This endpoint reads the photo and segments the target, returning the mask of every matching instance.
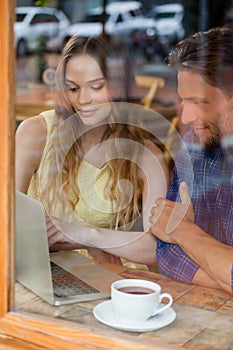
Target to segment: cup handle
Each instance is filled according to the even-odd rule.
[[[163,305],[162,305],[157,309],[156,310],[151,316],[154,316],[162,312],[163,312],[171,306],[173,302],[173,300],[172,296],[168,293],[162,293],[161,295],[160,293],[159,299],[159,303],[161,303],[163,298],[168,298],[169,300],[169,302]]]

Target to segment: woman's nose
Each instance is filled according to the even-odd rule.
[[[78,101],[81,105],[85,105],[91,103],[92,100],[91,95],[88,91],[89,90],[85,87],[81,87],[79,92]]]

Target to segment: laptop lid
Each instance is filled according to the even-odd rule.
[[[44,209],[42,203],[28,196],[21,192],[16,190],[16,279],[25,286],[49,303],[53,305],[63,305],[78,302],[105,298],[110,296],[110,287],[112,282],[121,279],[119,275],[106,269],[94,261],[84,256],[77,251],[66,251],[53,253],[49,253]],[[50,260],[52,261],[94,288],[98,290],[98,293],[92,293],[88,292],[87,294],[67,296],[63,298],[59,298],[55,297],[52,279]]]

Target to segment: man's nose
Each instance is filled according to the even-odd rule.
[[[183,103],[182,105],[180,119],[181,117],[181,122],[185,125],[193,123],[197,118],[197,115],[194,108],[191,106],[187,104]]]

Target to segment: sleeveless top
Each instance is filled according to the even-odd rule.
[[[107,164],[100,169],[89,163],[84,160],[80,166],[78,178],[78,183],[80,190],[80,198],[74,209],[74,213],[77,218],[83,222],[90,225],[99,227],[108,228],[111,216],[111,202],[106,199],[104,193],[105,188],[110,176],[110,170]],[[28,195],[42,202],[42,195],[41,197],[40,187],[44,188],[45,183],[39,184],[39,181],[45,182],[46,176],[39,179],[39,173],[41,170],[41,162],[38,169],[34,174],[31,179],[28,190]],[[46,154],[48,149],[48,141],[51,136],[54,114],[54,110],[50,110],[40,114],[45,118],[47,126],[47,137],[45,147],[42,156]],[[62,206],[57,205],[52,214],[54,216],[60,218],[64,218],[62,211]],[[43,162],[43,172],[47,171],[49,175],[49,165],[45,158]]]
[[[99,169],[90,163],[83,161],[79,169],[78,182],[80,190],[80,195],[79,200],[75,207],[74,216],[84,223],[97,227],[106,228],[110,228],[111,211],[112,207],[110,201],[106,200],[104,193],[105,188],[110,176],[110,170],[108,164]],[[55,115],[55,110],[49,110],[39,114],[44,117],[47,125],[47,136],[45,145],[42,156],[43,162],[43,170],[42,167],[41,162],[38,169],[33,175],[30,182],[27,194],[32,197],[42,202],[43,202],[40,187],[40,182],[45,180],[47,176],[40,178],[39,175],[40,171],[46,172],[48,177],[52,175],[49,172],[49,165],[44,157],[48,151],[49,143],[52,133],[52,128]],[[124,265],[131,268],[137,268],[145,270],[149,270],[146,265],[133,263],[121,258]],[[58,204],[50,215],[56,216],[61,219],[64,219],[62,208],[63,207]],[[86,249],[78,249],[81,253],[90,258],[92,258]],[[46,183],[42,183],[42,188],[46,187]],[[72,222],[72,216],[70,221]]]

